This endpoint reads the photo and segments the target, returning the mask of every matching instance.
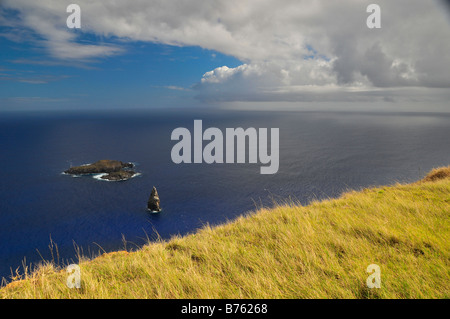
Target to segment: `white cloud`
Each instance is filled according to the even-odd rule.
[[[162,88],[175,91],[191,91],[191,89],[178,86],[171,85],[167,86],[151,86],[157,88]]]
[[[60,59],[71,60],[87,60],[94,58],[109,56],[123,52],[121,48],[116,46],[105,44],[82,44],[77,41],[77,36],[76,32],[67,28],[66,21],[68,14],[66,11],[67,4],[63,1],[53,1],[47,0],[36,2],[18,0],[10,1],[7,0],[2,3],[3,8],[18,10],[18,16],[13,18],[8,17],[3,11],[0,15],[3,21],[0,25],[12,28],[10,32],[4,34],[8,39],[20,42],[22,39],[13,35],[19,32],[28,41],[35,41],[37,45],[47,48],[52,56]],[[30,30],[38,35],[38,37],[31,37]]]
[[[370,29],[366,28],[366,7],[373,1],[361,0],[330,1],[326,0],[217,0],[213,1],[193,0],[172,0],[96,1],[78,0],[82,13],[82,32],[92,33],[105,38],[116,37],[123,40],[138,41],[148,41],[183,46],[194,45],[231,55],[243,61],[242,65],[235,68],[225,66],[206,72],[196,87],[200,98],[211,99],[217,98],[257,100],[266,98],[287,100],[305,97],[325,98],[340,90],[346,94],[354,94],[354,88],[367,92],[371,90],[406,87],[450,88],[450,25],[442,2],[430,0],[376,0],[382,11],[382,29]],[[31,1],[27,0],[4,0],[3,7],[19,10],[22,25],[33,30],[42,37],[41,42],[53,56],[64,59],[86,59],[117,54],[122,52],[116,41],[114,45],[77,42],[77,33],[67,29],[65,23],[67,16],[65,9],[72,1],[50,0]]]

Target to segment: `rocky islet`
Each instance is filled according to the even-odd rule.
[[[104,174],[100,178],[105,180],[116,181],[123,181],[132,177],[137,173],[131,168],[134,168],[134,164],[115,160],[100,160],[94,163],[78,166],[71,167],[63,172],[66,174],[75,175],[83,175]]]
[[[103,174],[98,178],[111,181],[124,181],[131,178],[137,174],[133,169],[135,164],[131,163],[114,160],[100,160],[94,163],[71,167],[63,172],[66,174],[79,176],[80,175],[90,175]],[[155,186],[153,187],[147,203],[147,210],[156,213],[161,211],[159,196]]]

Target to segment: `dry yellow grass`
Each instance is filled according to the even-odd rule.
[[[448,167],[444,167],[433,169],[423,180],[424,182],[433,181],[443,179],[450,178],[450,166],[446,166]]]
[[[421,183],[374,188],[348,192],[337,199],[314,202],[305,207],[294,203],[282,204],[272,209],[264,209],[221,226],[213,228],[206,226],[195,234],[149,244],[134,252],[119,252],[106,254],[92,260],[80,260],[81,276],[81,289],[70,289],[66,286],[67,272],[49,263],[42,266],[23,280],[12,283],[0,290],[0,298],[296,298],[450,298],[450,180],[448,167],[431,172]],[[369,289],[366,285],[366,267],[375,263],[381,267],[381,289]]]

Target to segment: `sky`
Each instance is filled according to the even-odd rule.
[[[0,111],[25,110],[142,109],[198,106],[279,110],[308,108],[319,109],[325,105],[356,109],[411,110],[450,112],[450,5],[444,0],[339,0],[208,0],[95,0],[0,0]],[[67,28],[67,5],[77,3],[81,9],[81,29]],[[381,28],[368,29],[366,21],[370,14],[366,10],[370,3],[377,3],[381,9]]]

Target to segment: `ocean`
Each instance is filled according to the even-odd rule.
[[[260,207],[291,200],[305,204],[315,199],[336,197],[348,190],[373,186],[416,181],[433,168],[450,165],[450,113],[343,112],[285,111],[281,112],[220,110],[155,110],[144,111],[3,113],[0,117],[0,164],[2,168],[0,179],[0,277],[9,278],[16,269],[23,272],[23,265],[34,265],[42,260],[53,260],[62,265],[77,262],[77,251],[92,257],[100,253],[124,249],[133,250],[152,240],[190,233],[207,224],[214,226],[251,212]],[[171,140],[171,132],[179,126],[192,130],[195,119],[202,119],[204,129],[215,126],[225,132],[225,128],[279,128],[280,136],[279,154],[280,162],[279,171],[272,175],[260,175],[260,164],[176,164],[171,161],[171,149],[177,142]],[[120,182],[101,181],[87,176],[77,177],[61,174],[68,167],[94,162],[101,159],[112,159],[135,163],[139,176]],[[157,187],[163,211],[158,214],[150,214],[145,207],[153,186]]]

